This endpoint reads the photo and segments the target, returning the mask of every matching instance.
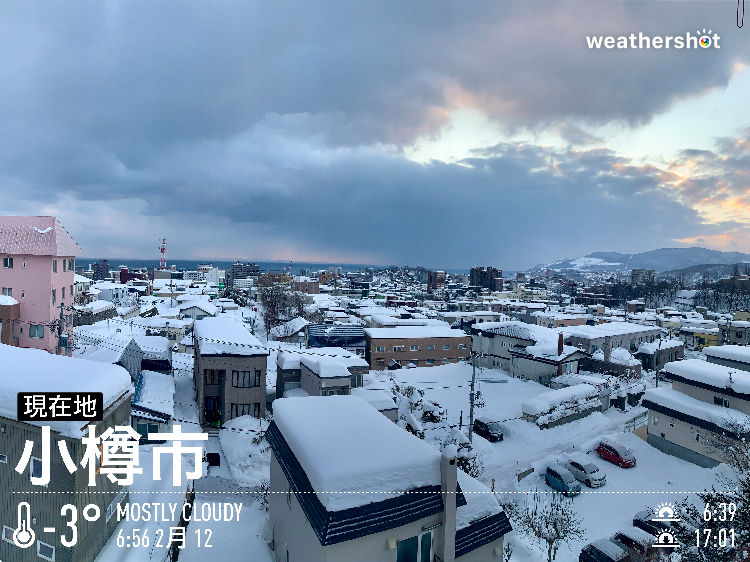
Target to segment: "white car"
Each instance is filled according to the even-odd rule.
[[[584,483],[589,487],[600,487],[606,483],[606,474],[598,468],[594,463],[581,460],[570,460],[565,466],[574,476],[578,480]]]

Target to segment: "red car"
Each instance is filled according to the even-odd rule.
[[[609,440],[605,440],[600,442],[596,449],[596,452],[602,459],[612,463],[622,468],[632,467],[636,465],[636,460],[634,456],[627,448],[620,444]]]

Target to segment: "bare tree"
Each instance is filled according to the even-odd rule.
[[[572,501],[558,493],[540,493],[536,491],[528,497],[524,505],[517,514],[516,521],[519,531],[546,548],[547,552],[547,562],[555,561],[560,546],[574,540],[582,540],[586,534],[582,524],[582,520],[573,509]]]

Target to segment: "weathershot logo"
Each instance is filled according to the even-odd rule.
[[[690,49],[707,48],[711,47],[720,48],[719,42],[720,38],[718,34],[704,30],[697,30],[697,36],[687,32],[684,36],[680,35],[674,36],[647,36],[640,32],[638,34],[632,33],[628,36],[587,36],[586,38],[589,49],[599,49],[603,47],[607,49],[663,49]]]

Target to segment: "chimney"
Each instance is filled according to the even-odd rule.
[[[558,343],[557,350],[557,354],[558,356],[562,355],[564,343],[563,342],[563,334],[559,333]]]
[[[450,444],[445,447],[441,456],[441,489],[444,506],[442,526],[443,530],[443,542],[442,549],[438,549],[438,552],[442,552],[441,562],[455,562],[455,545],[456,529],[457,499],[456,495],[457,487],[457,468],[456,459],[458,450],[455,445]]]

